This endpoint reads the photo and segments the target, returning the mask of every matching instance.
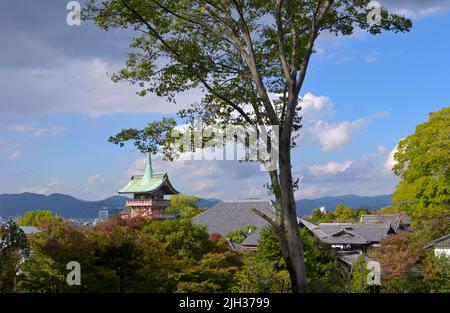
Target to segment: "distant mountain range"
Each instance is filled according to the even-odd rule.
[[[105,207],[109,209],[119,209],[123,207],[127,197],[119,196],[114,196],[98,201],[91,201],[81,200],[68,195],[60,194],[43,195],[25,192],[18,194],[0,194],[0,216],[5,219],[14,216],[22,215],[31,210],[50,210],[66,218],[93,218],[98,216],[98,211]],[[304,199],[296,201],[298,216],[310,215],[314,208],[324,207],[328,210],[333,210],[340,203],[346,206],[357,208],[379,209],[386,206],[391,205],[391,201],[392,195],[386,195],[370,197],[365,197],[353,195],[339,196],[325,197],[314,199]],[[218,199],[201,199],[197,204],[200,207],[211,207],[222,201]]]
[[[121,196],[114,196],[98,201],[91,201],[81,200],[71,196],[62,194],[54,194],[46,195],[24,192],[26,193],[14,194],[0,194],[0,215],[5,219],[12,216],[22,215],[31,210],[49,210],[62,216],[68,218],[90,218],[98,216],[98,211],[104,207],[111,209],[123,208],[126,198]]]
[[[341,203],[346,207],[351,207],[355,209],[362,208],[366,208],[372,210],[378,210],[382,208],[387,206],[392,205],[392,193],[391,195],[367,196],[348,195],[340,196],[335,196],[323,197],[315,199],[304,199],[296,201],[297,215],[301,216],[305,216],[310,215],[313,210],[317,208],[325,207],[327,211],[334,210],[339,203]]]

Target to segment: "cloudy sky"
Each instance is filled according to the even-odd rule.
[[[59,192],[85,199],[100,199],[114,194],[132,175],[143,171],[145,160],[130,144],[122,149],[107,142],[107,138],[124,128],[145,126],[146,122],[173,115],[179,108],[194,102],[202,96],[196,90],[179,95],[177,104],[168,104],[165,99],[150,95],[144,98],[137,97],[135,88],[124,83],[114,84],[109,78],[124,62],[132,33],[125,31],[102,32],[89,23],[78,26],[66,25],[66,0],[18,0],[3,4],[0,16],[0,193],[36,192],[45,194]],[[449,105],[450,41],[445,33],[450,27],[450,0],[385,0],[391,9],[413,17],[414,29],[408,34],[385,34],[375,37],[360,32],[347,39],[324,36],[319,39],[303,92],[305,123],[300,146],[293,153],[295,175],[301,178],[301,189],[297,194],[298,198],[347,194],[374,195],[392,193],[398,180],[389,172],[393,162],[393,152],[399,140],[413,132],[416,125],[427,120],[428,113]],[[166,163],[156,156],[154,163],[155,170],[168,172],[175,187],[186,194],[227,199],[266,196],[263,186],[268,176],[255,164],[243,164],[231,161],[182,161]]]

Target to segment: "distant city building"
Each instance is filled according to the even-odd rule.
[[[325,214],[326,212],[326,208],[325,207],[321,207],[319,210],[321,214]]]
[[[108,212],[107,208],[102,208],[104,209],[99,210],[99,215],[98,220],[101,221],[107,221],[109,217],[109,210]]]
[[[169,205],[169,200],[165,199],[164,196],[177,194],[179,193],[172,185],[169,180],[167,173],[153,173],[151,155],[149,154],[147,163],[144,175],[138,175],[132,176],[130,182],[125,187],[118,191],[119,194],[132,194],[134,199],[127,200],[125,206],[130,209],[130,213],[128,217],[160,218],[165,218],[169,216],[166,211]]]

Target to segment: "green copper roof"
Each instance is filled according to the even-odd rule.
[[[163,173],[159,173],[157,174],[153,174],[151,178],[141,175],[132,176],[131,180],[125,187],[118,191],[120,193],[141,193],[150,192],[159,189],[166,179],[168,177]]]
[[[150,153],[149,155],[147,165],[145,170],[144,175],[136,175],[131,177],[131,179],[125,187],[118,191],[119,194],[126,193],[147,193],[155,191],[161,188],[165,187],[165,194],[174,194],[178,193],[173,187],[170,182],[166,173],[153,173],[151,158]]]

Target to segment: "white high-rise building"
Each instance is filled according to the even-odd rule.
[[[98,216],[99,221],[107,221],[109,216],[109,212],[106,208],[102,208],[104,209],[99,210],[99,218]]]

